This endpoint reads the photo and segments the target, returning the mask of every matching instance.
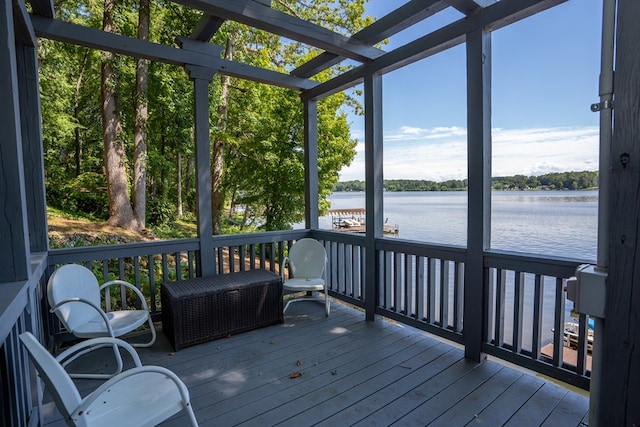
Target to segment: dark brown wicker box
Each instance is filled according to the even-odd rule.
[[[232,273],[163,283],[161,294],[163,330],[176,351],[184,347],[241,332],[277,323],[283,323],[282,282],[280,276],[267,270],[249,270]]]

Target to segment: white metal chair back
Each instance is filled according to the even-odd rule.
[[[30,332],[24,332],[20,338],[39,374],[43,380],[65,422],[70,426],[83,427],[110,427],[119,423],[126,426],[147,427],[154,426],[185,409],[191,427],[199,426],[191,405],[188,390],[180,378],[173,372],[163,367],[147,365],[143,366],[137,353],[131,345],[117,338],[107,337],[92,338],[73,345],[55,359]],[[111,377],[86,396],[81,397],[69,374],[64,369],[59,360],[78,352],[93,351],[109,344],[128,352],[134,367]]]
[[[51,276],[48,282],[47,291],[48,302],[52,308],[63,301],[72,298],[77,298],[87,300],[99,307],[100,305],[100,295],[99,284],[93,272],[87,268],[83,266],[75,264],[68,264],[57,269]],[[66,329],[72,332],[82,325],[96,317],[96,311],[88,305],[80,302],[74,303],[73,302],[60,306],[56,313]]]
[[[326,261],[327,255],[324,247],[321,243],[314,239],[309,238],[305,238],[297,241],[289,250],[288,258],[289,266],[289,271],[290,277],[297,278],[323,278],[324,271],[326,266]]]
[[[70,415],[81,402],[81,397],[74,383],[62,366],[37,340],[31,333],[26,332],[20,335],[20,339],[25,347],[33,363],[38,371],[62,416],[66,419],[69,419]]]

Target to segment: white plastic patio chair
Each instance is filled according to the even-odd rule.
[[[305,238],[299,240],[290,247],[288,256],[283,259],[280,270],[283,282],[283,288],[285,292],[305,292],[305,296],[289,299],[286,304],[283,311],[286,312],[289,305],[295,302],[312,300],[324,303],[327,317],[330,311],[330,302],[328,298],[328,293],[326,275],[326,270],[327,256],[324,246],[317,240],[310,238]],[[285,267],[288,263],[288,279],[285,280]],[[324,296],[318,295],[318,292],[323,292]]]
[[[95,348],[106,345],[113,345],[128,351],[136,366],[113,377],[102,384],[94,391],[83,398],[69,375],[62,366],[37,340],[30,332],[21,333],[20,338],[39,374],[50,393],[59,411],[69,426],[89,427],[122,425],[131,426],[154,426],[182,410],[186,410],[192,426],[198,426],[191,404],[187,388],[177,375],[165,368],[156,366],[142,366],[139,356],[131,345],[117,338],[105,337],[90,339],[79,343],[68,350],[74,352],[81,352],[86,348]]]
[[[133,344],[134,346],[145,347],[151,346],[156,341],[156,333],[145,298],[138,288],[127,282],[120,280],[114,280],[107,282],[100,286],[93,272],[84,266],[75,264],[68,264],[57,269],[51,276],[48,282],[47,291],[48,301],[51,308],[51,312],[56,314],[65,328],[77,338],[91,338],[108,336],[113,337],[119,337],[133,331],[148,322],[151,338],[147,343]],[[101,307],[101,292],[113,285],[121,285],[133,291],[141,302],[142,310],[128,310],[124,309],[105,312]],[[110,375],[82,374],[76,373],[70,375],[75,378],[108,378],[122,371],[122,362],[120,354],[114,345],[114,353],[118,366],[117,371]],[[80,352],[64,362],[62,366],[66,366],[84,353]]]

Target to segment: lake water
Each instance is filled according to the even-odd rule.
[[[556,256],[594,263],[597,255],[597,225],[598,195],[596,191],[506,191],[492,192],[492,215],[491,248],[528,253],[551,257]],[[399,225],[399,238],[430,243],[466,246],[467,212],[467,192],[384,192],[384,216],[388,224]],[[541,335],[543,345],[552,341],[552,333],[554,318],[555,296],[553,283],[545,286]],[[525,286],[523,327],[524,347],[530,350],[532,337],[533,275],[526,275]],[[363,192],[333,193],[330,199],[332,209],[365,208],[365,196]],[[505,333],[505,342],[511,342],[513,315],[512,307],[514,295],[513,286],[508,285],[506,290]],[[320,229],[332,229],[332,216],[320,217],[319,223]],[[565,319],[569,319],[573,303],[566,303]]]
[[[598,194],[597,190],[589,191],[506,191],[492,192],[492,218],[491,247],[497,249],[571,258],[592,262],[596,261]],[[466,246],[467,212],[467,192],[384,192],[384,216],[388,224],[399,225],[399,238],[424,242]],[[363,192],[340,192],[331,194],[331,209],[365,208],[365,196]],[[320,228],[329,230],[332,226],[330,216],[320,217]]]

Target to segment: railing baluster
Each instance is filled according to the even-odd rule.
[[[156,286],[155,281],[155,262],[154,255],[150,254],[147,258],[150,294],[151,309],[152,313],[157,312]]]
[[[139,256],[134,256],[133,258],[134,270],[134,286],[135,286],[142,291],[141,281],[140,274],[140,267]],[[135,300],[135,305],[136,309],[141,309],[142,305],[141,301],[137,298]]]
[[[181,257],[181,253],[179,252],[174,252],[173,256],[174,256],[175,269],[176,273],[176,280],[179,281],[183,280],[182,272]]]
[[[404,308],[403,312],[408,316],[413,317],[415,312],[412,306],[414,291],[413,293],[414,284],[414,280],[413,261],[413,255],[406,254],[404,258],[404,284],[405,282],[404,291],[404,295],[403,302]]]
[[[109,273],[108,260],[104,259],[102,262],[103,279],[103,283],[109,281]],[[109,288],[104,290],[105,294],[105,308],[106,312],[111,311],[111,301],[110,292]]]
[[[562,279],[556,279],[555,300],[555,307],[556,307],[554,319],[554,331],[553,346],[554,350],[553,355],[553,366],[562,366],[563,362],[564,334],[563,336],[565,318],[564,320],[565,298]]]
[[[244,244],[239,246],[239,252],[240,264],[239,262],[240,267],[240,271],[244,271],[247,270],[246,261],[246,247]]]
[[[423,256],[418,256],[416,262],[416,291],[415,295],[416,313],[416,318],[420,320],[425,320],[425,287],[427,286],[425,282],[425,260]]]
[[[188,275],[189,279],[193,279],[195,277],[194,270],[194,261],[193,252],[191,251],[187,251],[188,267]]]
[[[383,307],[388,310],[391,310],[393,305],[393,290],[394,286],[393,275],[393,252],[383,252],[384,260],[384,265],[385,269],[384,274],[384,283],[387,284],[384,289],[384,298],[385,298]]]
[[[260,252],[260,267],[261,269],[265,269],[266,265],[266,248],[264,243],[260,243],[262,244],[259,244]]]
[[[586,314],[580,314],[579,317],[578,340],[577,351],[578,354],[577,359],[577,372],[584,375],[586,371],[585,361],[588,351],[588,322]]]
[[[424,290],[425,286],[424,279],[425,278],[424,271],[424,256],[416,256],[416,269],[415,273],[416,291],[414,298],[415,310],[414,317],[421,320],[425,318],[424,311],[424,297],[425,293]]]
[[[496,300],[495,302],[496,310],[495,315],[496,319],[495,323],[494,342],[497,347],[503,347],[504,345],[505,312],[506,290],[506,271],[497,268],[496,275],[496,292],[495,296]]]
[[[454,262],[454,284],[453,295],[454,299],[453,308],[453,332],[462,332],[463,314],[463,306],[464,288],[463,284],[464,276],[464,271],[463,264],[459,262]],[[486,329],[490,331],[490,327]]]
[[[127,303],[127,292],[126,287],[120,285],[120,293],[121,309],[126,309]],[[118,269],[119,273],[117,278],[121,280],[126,280],[125,273],[125,266],[123,258],[118,258]]]
[[[436,301],[436,258],[428,258],[427,265],[427,323],[434,323],[436,316],[435,317]]]
[[[162,281],[165,282],[169,281],[168,266],[167,254],[163,253],[161,256],[161,267]]]
[[[445,329],[449,327],[449,274],[450,276],[449,267],[449,261],[444,260],[440,260],[440,326]]]
[[[537,359],[540,357],[541,339],[543,309],[544,281],[541,275],[537,274],[536,273],[534,281],[533,319],[532,348],[532,358]]]
[[[512,343],[514,352],[519,353],[522,351],[523,312],[524,302],[524,273],[520,272],[516,272],[514,276],[514,284],[513,321],[513,339]]]
[[[275,247],[276,243],[271,243],[270,245],[269,243],[270,253],[270,270],[272,271],[276,271],[275,266],[277,263],[276,253],[276,249]]]
[[[401,303],[402,299],[402,292],[403,282],[402,271],[403,253],[395,253],[393,266],[394,270],[394,286],[393,301],[392,306],[394,311],[398,313],[402,311]]]

